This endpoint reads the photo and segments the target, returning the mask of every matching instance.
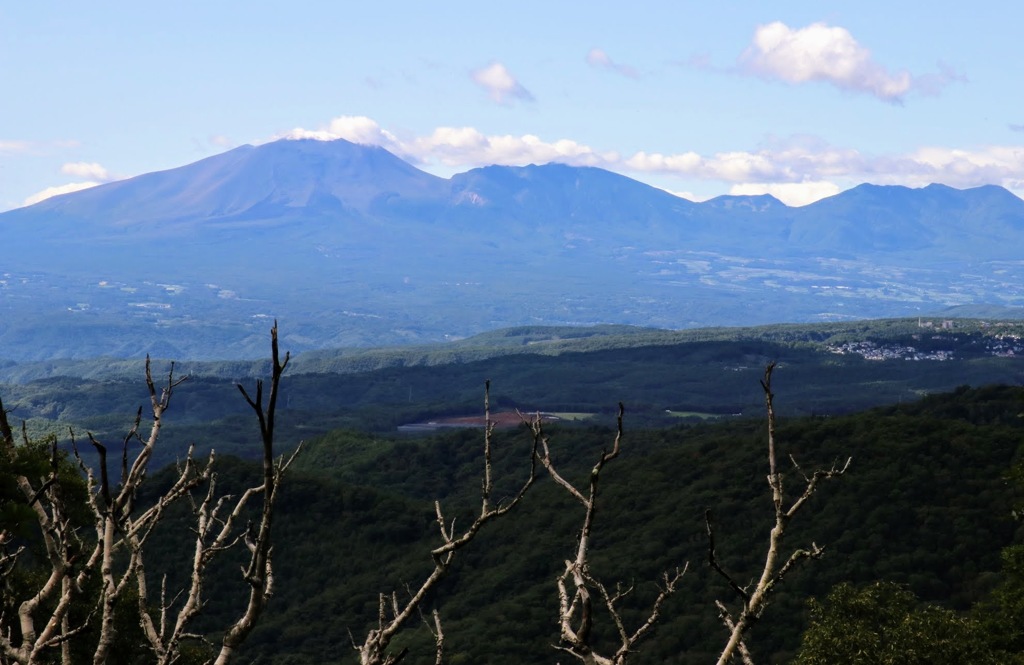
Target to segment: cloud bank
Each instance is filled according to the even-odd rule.
[[[804,205],[861,182],[919,187],[935,182],[961,188],[997,183],[1012,190],[1024,191],[1024,146],[986,146],[964,149],[937,146],[923,147],[905,154],[867,155],[853,149],[834,146],[813,137],[793,137],[756,150],[719,152],[707,155],[691,151],[670,154],[640,151],[630,155],[600,150],[570,139],[549,141],[534,135],[488,135],[472,127],[438,127],[425,136],[400,137],[380,127],[373,119],[363,116],[339,116],[317,131],[297,128],[275,138],[345,139],[358,143],[381,146],[411,162],[428,168],[432,165],[453,168],[468,168],[493,164],[519,166],[534,163],[558,162],[579,166],[595,166],[642,178],[646,174],[676,177],[683,181],[715,181],[729,185],[731,194],[770,194],[791,205]]]
[[[274,138],[333,140],[338,138],[361,144],[380,146],[412,163],[424,166],[435,165],[466,168],[495,164],[520,166],[533,163],[562,162],[568,164],[606,167],[620,159],[615,152],[598,153],[588,146],[566,139],[548,142],[534,135],[486,135],[473,127],[437,127],[428,135],[402,139],[381,127],[373,120],[364,116],[339,116],[317,131],[296,128]]]
[[[937,182],[960,188],[997,184],[1024,195],[1024,145],[993,145],[964,148],[928,145],[903,154],[868,155],[854,149],[835,146],[813,137],[791,137],[754,150],[737,150],[703,154],[693,151],[670,153],[640,151],[625,155],[612,151],[604,151],[571,139],[546,140],[536,135],[486,134],[473,127],[438,127],[424,135],[400,136],[384,128],[367,116],[339,116],[317,129],[296,128],[272,138],[346,140],[362,144],[380,146],[421,167],[458,170],[493,164],[517,166],[552,162],[603,168],[642,179],[653,174],[679,184],[667,188],[691,199],[698,198],[689,193],[696,182],[716,182],[725,185],[730,194],[770,194],[790,205],[804,205],[861,182],[918,187]],[[103,165],[94,162],[68,162],[59,171],[81,180],[47,188],[25,199],[28,206],[53,196],[85,189],[115,179]]]

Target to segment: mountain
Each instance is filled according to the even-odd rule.
[[[806,206],[793,224],[790,238],[793,242],[827,251],[834,251],[844,245],[890,252],[927,251],[954,256],[975,249],[983,255],[975,258],[1014,260],[1020,254],[1005,243],[1007,239],[1024,232],[1024,202],[1002,187],[988,186],[962,190],[936,184],[917,190],[904,187],[863,184],[847,191]]]
[[[603,169],[556,164],[477,168],[446,179],[427,174],[383,149],[343,141],[287,140],[235,149],[188,165],[64,195],[0,215],[0,359],[154,354],[193,358],[261,356],[269,319],[280,318],[290,349],[440,341],[509,325],[617,323],[671,328],[906,315],[971,304],[1024,305],[1024,269],[1018,248],[1024,246],[1024,202],[998,186],[958,190],[936,184],[920,189],[863,185],[804,207],[788,207],[770,196],[723,196],[698,204]]]
[[[58,196],[17,211],[15,216],[38,220],[47,218],[90,223],[99,231],[136,226],[184,225],[201,224],[211,226],[233,221],[260,221],[285,219],[345,211],[354,216],[368,213],[375,206],[386,205],[388,198],[404,194],[419,197],[444,196],[446,181],[419,170],[381,148],[361,146],[346,142],[288,141],[257,146],[246,145],[180,168],[147,174],[78,192],[76,196]]]

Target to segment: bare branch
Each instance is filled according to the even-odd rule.
[[[736,626],[726,606],[718,600],[714,603],[719,610],[719,617],[729,631],[734,631]],[[741,659],[744,665],[754,665],[752,657],[745,643],[741,638],[737,644],[737,649],[740,653]]]
[[[782,542],[791,520],[816,491],[821,481],[844,475],[853,459],[849,458],[841,469],[834,465],[828,470],[816,470],[808,477],[790,455],[791,461],[806,483],[802,494],[786,509],[782,474],[777,471],[776,422],[772,377],[776,364],[772,362],[766,366],[761,384],[764,393],[767,422],[768,463],[769,469],[768,481],[775,513],[775,522],[770,534],[765,560],[758,582],[750,593],[741,588],[718,564],[715,553],[713,532],[711,527],[710,512],[706,513],[707,528],[709,540],[709,564],[727,580],[731,588],[741,596],[744,605],[735,619],[723,603],[717,602],[723,622],[729,632],[729,638],[717,664],[726,665],[735,653],[739,653],[744,663],[749,665],[752,661],[743,638],[754,622],[762,616],[772,593],[792,569],[803,560],[820,558],[824,550],[813,543],[810,549],[798,548],[779,566]]]
[[[290,358],[289,352],[281,359],[279,351],[277,321],[271,329],[271,386],[267,407],[263,408],[263,381],[257,381],[256,396],[254,401],[240,385],[239,390],[256,415],[259,423],[263,452],[263,482],[261,486],[251,488],[244,493],[229,519],[235,520],[249,497],[261,491],[263,496],[263,506],[255,537],[247,543],[251,554],[249,562],[244,571],[244,577],[250,588],[249,600],[244,612],[224,634],[221,648],[216,660],[216,665],[225,665],[252,631],[272,592],[273,582],[271,535],[273,509],[280,480],[286,465],[294,458],[294,454],[286,463],[274,461],[274,433],[276,409],[281,378]]]
[[[203,606],[202,586],[208,563],[218,554],[247,538],[247,533],[236,528],[251,497],[264,494],[263,516],[251,542],[254,560],[247,568],[246,580],[252,590],[249,608],[244,616],[248,629],[239,632],[240,619],[227,635],[241,642],[259,612],[252,612],[254,594],[262,604],[273,588],[269,534],[270,513],[282,473],[293,462],[298,449],[285,460],[273,461],[273,415],[281,372],[289,360],[278,358],[276,328],[272,332],[274,375],[270,403],[260,422],[265,464],[263,481],[232,503],[231,497],[216,498],[212,451],[205,465],[196,463],[191,447],[173,484],[137,515],[134,505],[160,435],[163,416],[177,387],[189,377],[175,377],[173,363],[162,386],[155,385],[149,358],[144,371],[153,421],[147,434],[142,434],[142,408],[137,411],[132,425],[122,440],[119,483],[115,486],[109,475],[107,449],[92,433],[87,434],[98,455],[98,472],[87,466],[79,453],[74,432],[70,431],[73,454],[84,474],[95,537],[86,544],[74,529],[64,504],[56,441],[50,447],[50,474],[36,485],[24,475],[15,477],[27,505],[35,514],[51,573],[18,606],[18,627],[12,627],[0,615],[0,663],[27,665],[44,662],[71,662],[70,640],[83,636],[87,627],[98,635],[92,646],[92,662],[105,663],[114,645],[115,612],[126,609],[118,601],[130,584],[138,589],[138,619],[156,663],[168,665],[179,660],[182,640],[204,639],[186,628]],[[203,502],[196,509],[196,544],[192,564],[190,586],[169,597],[165,579],[161,585],[159,604],[150,604],[144,561],[144,544],[171,504],[182,499],[193,501],[192,492],[204,483],[208,485]],[[0,575],[10,571],[22,549],[7,552],[7,532],[0,533]],[[4,454],[14,454],[13,432],[0,402],[0,433]],[[93,606],[85,620],[77,625],[70,623],[70,607]],[[99,574],[99,590],[85,596],[86,580]],[[27,432],[23,425],[23,436],[28,444]],[[138,446],[138,451],[130,456],[130,449]]]
[[[490,381],[486,381],[485,388],[484,472],[481,489],[481,506],[479,514],[462,534],[455,536],[454,519],[450,522],[445,518],[440,503],[435,500],[435,515],[442,541],[441,545],[430,551],[435,566],[431,573],[400,608],[395,598],[389,619],[384,607],[382,594],[377,628],[369,631],[363,644],[357,647],[361,665],[392,665],[404,657],[405,651],[395,655],[387,653],[391,640],[413,613],[417,612],[427,594],[447,572],[457,551],[472,541],[483,526],[505,515],[519,503],[536,479],[537,442],[535,438],[531,455],[529,475],[514,497],[509,501],[492,504],[490,499],[493,491],[491,463],[491,450],[493,425],[490,419],[489,400]],[[437,630],[435,637],[441,640],[440,623],[435,614]],[[441,641],[437,644],[439,663],[441,656]]]
[[[739,585],[721,566],[717,560],[712,522],[712,514],[710,509],[706,509],[705,514],[706,529],[708,537],[708,561],[710,566],[725,579],[731,588],[743,599],[744,603],[749,602],[750,597],[746,590]]]
[[[633,589],[618,589],[612,595],[601,581],[590,575],[588,559],[590,538],[597,501],[598,486],[603,466],[620,455],[623,426],[624,406],[619,403],[616,433],[611,451],[603,451],[590,473],[588,490],[586,495],[559,474],[551,458],[549,442],[543,431],[542,421],[539,415],[529,422],[534,436],[535,446],[542,451],[540,461],[555,482],[584,505],[585,511],[574,560],[565,562],[565,571],[556,580],[559,602],[560,644],[554,648],[570,654],[587,665],[623,665],[639,641],[651,631],[659,619],[662,605],[669,596],[673,594],[686,569],[677,569],[673,574],[663,573],[664,584],[645,622],[631,634],[627,631],[616,604]],[[620,645],[614,655],[609,657],[596,653],[591,643],[594,615],[591,589],[596,590],[613,622],[619,635]],[[573,589],[571,597],[569,590],[570,583]]]
[[[433,625],[423,617],[424,622],[434,638],[435,642],[435,665],[442,665],[443,661],[444,645],[444,636],[439,611],[435,608],[432,612]]]

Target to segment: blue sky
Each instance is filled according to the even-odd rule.
[[[922,186],[935,181],[962,188],[994,182],[1024,195],[1024,39],[1019,38],[1024,8],[1013,3],[915,2],[644,2],[375,2],[147,2],[34,0],[0,7],[0,211],[17,207],[49,194],[182,165],[241,144],[293,137],[343,138],[381,145],[440,176],[490,163],[521,164],[554,161],[600,166],[697,200],[729,193],[773,193],[792,205],[803,204],[863,182]]]

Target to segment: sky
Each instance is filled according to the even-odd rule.
[[[961,188],[996,183],[1024,196],[1024,3],[906,2],[623,1],[401,2],[180,0],[176,2],[35,0],[0,5],[0,211],[31,204],[48,196],[189,163],[240,145],[290,138],[340,138],[383,146],[422,169],[443,176],[490,164],[566,163],[606,168],[696,201],[726,194],[772,194],[791,205],[804,205],[864,182],[920,187],[935,182]]]

